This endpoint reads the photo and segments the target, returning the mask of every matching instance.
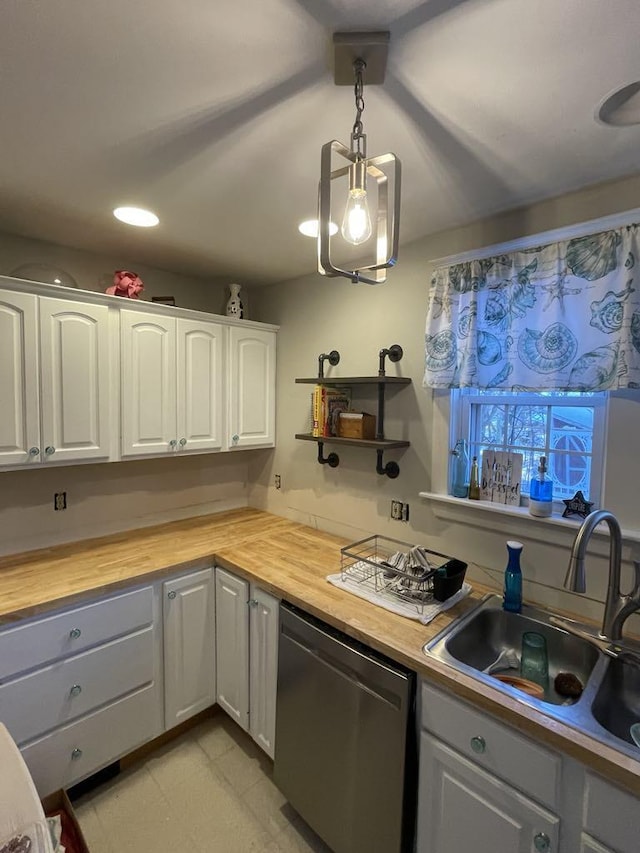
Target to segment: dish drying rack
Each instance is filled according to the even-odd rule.
[[[434,580],[440,569],[453,559],[447,555],[419,546],[412,546],[402,541],[379,535],[374,535],[351,544],[341,549],[341,570],[342,580],[357,583],[378,595],[389,596],[414,605],[421,614],[424,607],[434,602]]]

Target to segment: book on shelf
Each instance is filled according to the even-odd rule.
[[[312,410],[312,435],[316,437],[329,437],[338,435],[338,421],[340,412],[349,410],[351,403],[350,388],[329,387],[319,384],[314,387]]]

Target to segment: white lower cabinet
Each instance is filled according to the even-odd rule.
[[[63,787],[68,787],[162,732],[161,624],[158,615],[158,598],[153,587],[147,586],[90,602],[43,617],[24,620],[0,630],[0,718],[20,748],[41,797]]]
[[[249,732],[254,740],[272,758],[274,753],[277,674],[277,656],[279,613],[279,600],[228,571],[216,567],[216,646],[217,668],[217,702],[243,728]]]
[[[215,629],[215,596],[213,567],[167,580],[163,585],[164,667],[165,729],[169,729],[215,703],[216,689]]]
[[[255,742],[273,759],[274,755],[279,624],[279,600],[256,587],[252,585],[249,603],[250,665],[250,733]]]
[[[420,746],[420,790],[429,792],[427,797],[421,802],[418,853],[530,853],[534,850],[558,851],[559,818],[516,790],[509,784],[488,773],[431,735],[422,732]]]
[[[249,586],[248,582],[220,568],[216,568],[216,647],[217,669],[217,702],[245,731],[249,729],[249,628],[247,612]]]
[[[416,853],[590,853],[638,853],[640,833],[640,803],[634,795],[613,785],[568,756],[556,752],[461,700],[423,681],[421,686],[420,759]]]
[[[593,773],[587,772],[585,776],[584,796],[582,849],[591,853],[636,853],[640,848],[640,801],[630,793],[622,790]]]

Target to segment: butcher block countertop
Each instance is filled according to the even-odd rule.
[[[429,679],[551,747],[560,750],[640,796],[640,763],[506,695],[423,654],[422,646],[482,598],[487,590],[474,583],[473,594],[427,625],[401,617],[340,590],[326,581],[326,575],[340,571],[340,549],[347,541],[315,529],[256,509],[245,508],[203,517],[199,517],[0,558],[0,626],[123,589],[135,583],[157,581],[179,570],[200,568],[215,562],[258,584],[262,589],[290,602],[351,635]]]

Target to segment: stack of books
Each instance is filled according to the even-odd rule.
[[[324,386],[319,384],[315,386],[312,398],[312,435],[316,437],[323,437],[338,436],[339,413],[349,410],[351,403],[350,388],[345,388]]]

